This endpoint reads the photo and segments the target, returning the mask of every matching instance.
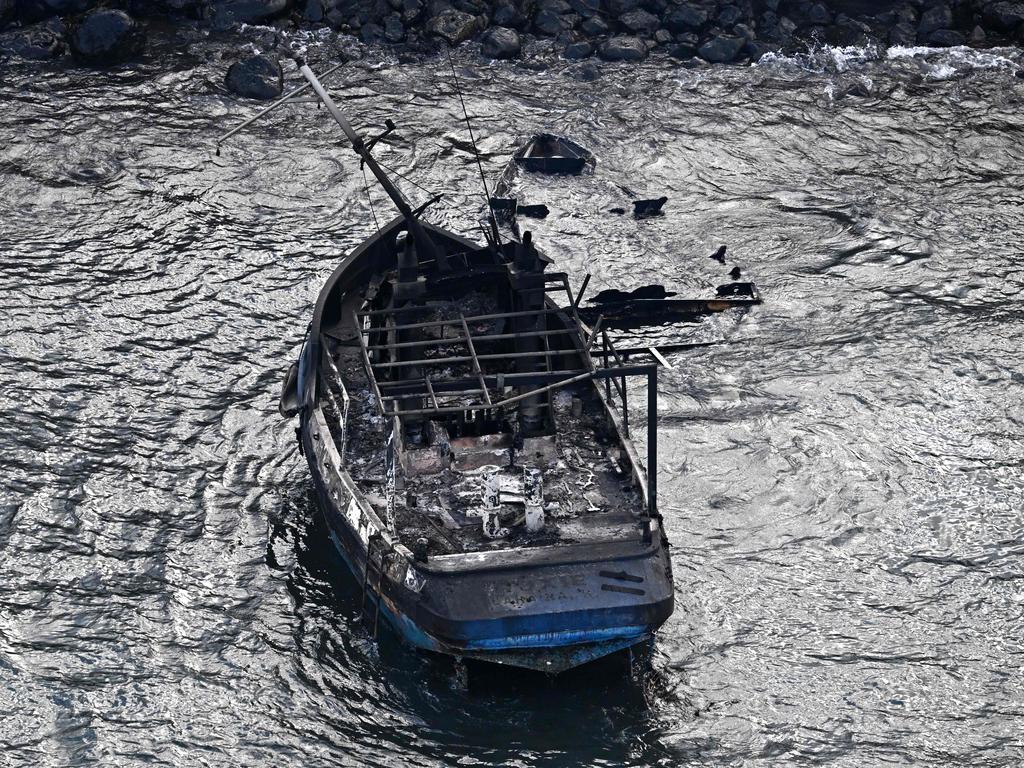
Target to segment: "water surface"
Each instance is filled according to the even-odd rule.
[[[618,659],[560,678],[469,676],[385,638],[379,649],[359,627],[358,590],[326,543],[291,425],[276,414],[280,378],[296,354],[319,287],[341,256],[392,214],[376,190],[371,211],[359,167],[325,114],[303,105],[282,110],[214,156],[211,140],[257,107],[225,95],[219,81],[241,45],[181,31],[157,41],[143,66],[106,72],[9,64],[0,74],[0,408],[0,764],[20,766],[248,765],[595,766],[837,765],[1015,766],[1024,761],[1024,490],[1024,313],[1023,82],[1015,77],[1019,52],[835,51],[741,67],[686,71],[656,60],[638,66],[602,65],[596,82],[563,63],[541,73],[460,56],[456,64],[492,182],[517,144],[538,129],[567,133],[598,156],[594,177],[530,182],[522,194],[553,209],[535,233],[560,268],[594,273],[593,291],[659,282],[688,294],[709,295],[734,263],[759,285],[766,303],[752,312],[714,317],[688,333],[724,343],[677,356],[661,375],[660,494],[674,556],[678,609],[659,635],[649,669],[633,678]],[[403,64],[377,54],[346,67],[333,82],[358,126],[369,133],[391,116],[400,128],[379,158],[452,204],[434,206],[432,221],[468,232],[477,226],[482,194],[446,60]],[[639,222],[606,213],[634,196],[670,196],[665,217]],[[320,70],[330,58],[330,43],[303,40]],[[707,258],[723,242],[731,255],[725,269]]]

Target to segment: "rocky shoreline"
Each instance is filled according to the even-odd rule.
[[[364,44],[386,46],[413,53],[432,53],[447,45],[473,44],[486,59],[515,59],[524,56],[524,46],[533,39],[548,39],[565,59],[585,59],[595,55],[607,61],[638,61],[660,52],[686,66],[751,62],[770,52],[793,53],[813,45],[969,46],[981,48],[1024,42],[1024,1],[1004,0],[713,0],[125,0],[118,2],[90,0],[0,0],[0,57],[43,60],[68,56],[85,65],[106,66],[130,60],[145,52],[147,24],[159,16],[227,33],[243,24],[264,25],[281,31],[325,28],[360,39]],[[280,68],[272,59],[258,57],[240,62],[226,82],[234,91],[256,98],[270,98],[279,92]]]

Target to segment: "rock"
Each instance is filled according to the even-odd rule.
[[[693,58],[697,53],[695,45],[687,42],[677,42],[668,48],[668,54],[671,58],[683,61]]]
[[[231,65],[225,78],[225,86],[232,92],[245,97],[264,100],[274,99],[281,95],[283,87],[283,73],[278,60],[262,55],[256,55],[237,62]]]
[[[360,39],[368,45],[378,45],[384,42],[385,38],[385,29],[375,22],[368,22],[360,26]]]
[[[601,58],[610,61],[639,61],[647,58],[647,48],[640,39],[630,36],[615,36],[599,45],[598,52]]]
[[[567,45],[562,54],[564,58],[574,60],[587,58],[593,55],[594,48],[593,44],[588,41],[580,41]]]
[[[597,66],[588,63],[580,66],[572,70],[572,76],[576,79],[585,82],[592,82],[600,78],[600,71]]]
[[[569,4],[574,12],[578,14],[585,19],[591,18],[599,14],[601,9],[601,5],[600,0],[569,0]]]
[[[976,25],[972,31],[968,38],[968,44],[975,46],[983,46],[986,41],[986,34],[984,30],[981,26]]]
[[[89,10],[97,5],[97,0],[14,0],[8,3],[13,9],[12,17],[7,20],[13,21],[15,17],[23,23],[34,23],[55,16],[68,16],[82,13]],[[2,9],[4,2],[0,0],[0,17],[4,16]]]
[[[0,0],[0,30],[8,23],[14,19],[15,11],[15,0]]]
[[[216,26],[224,27],[239,23],[257,23],[269,20],[285,12],[289,5],[289,0],[214,0],[209,4],[208,13]]]
[[[145,31],[139,23],[125,12],[119,10],[101,9],[89,13],[73,28],[70,39],[70,47],[76,58],[82,61],[93,64],[115,64],[139,55],[145,46]]]
[[[741,23],[734,25],[733,30],[734,35],[742,38],[746,41],[748,41],[756,39],[756,34],[750,26]]]
[[[625,27],[631,31],[638,34],[651,34],[662,25],[658,17],[642,9],[638,9],[624,14],[619,18],[619,22]]]
[[[795,32],[797,28],[796,23],[786,16],[781,16],[778,20],[774,32],[775,39],[781,42],[789,40]]]
[[[602,37],[608,34],[610,30],[608,24],[601,18],[596,16],[584,20],[580,26],[580,31],[592,37]]]
[[[739,22],[743,19],[743,14],[741,10],[734,5],[724,5],[717,16],[717,22],[724,27],[730,27]]]
[[[401,18],[404,23],[409,24],[414,22],[419,19],[423,12],[423,3],[419,0],[403,0],[401,11]]]
[[[538,34],[549,36],[556,36],[566,28],[564,18],[562,15],[551,10],[545,9],[541,9],[535,16],[533,24],[533,28]]]
[[[931,32],[941,29],[951,29],[953,26],[953,16],[950,7],[946,5],[938,5],[929,8],[922,14],[918,29],[919,36],[923,39],[927,39]]]
[[[301,6],[301,16],[304,21],[312,23],[319,23],[323,21],[325,17],[325,13],[323,0],[306,0]]]
[[[818,2],[813,4],[807,11],[807,23],[813,25],[827,25],[833,22],[833,18],[832,14],[829,10],[823,3]]]
[[[492,20],[495,25],[521,30],[526,26],[527,20],[525,16],[515,7],[511,5],[503,4],[497,7]]]
[[[0,52],[17,56],[24,59],[37,60],[45,60],[54,58],[63,54],[65,47],[63,39],[52,31],[42,27],[29,27],[9,32],[0,37]]]
[[[775,47],[764,41],[751,40],[744,46],[744,51],[751,62],[758,62],[767,54],[775,52]]]
[[[522,48],[522,44],[519,34],[513,29],[502,27],[494,27],[486,32],[483,37],[481,51],[483,56],[490,59],[510,59],[519,56]]]
[[[893,27],[889,32],[888,38],[890,45],[897,46],[912,46],[916,45],[917,37],[917,33],[915,28],[906,23],[900,23]]]
[[[640,7],[640,0],[603,0],[604,7],[608,14],[616,18],[621,16],[626,13],[636,10]]]
[[[560,15],[568,13],[571,11],[571,5],[565,0],[541,0],[537,5],[538,9],[548,10]]]
[[[406,30],[398,13],[393,13],[384,18],[384,37],[387,42],[393,44],[397,44],[403,41],[406,35]]]
[[[939,29],[934,31],[926,38],[929,45],[944,47],[951,47],[965,45],[967,41],[966,35],[958,31],[950,29]]]
[[[681,5],[671,8],[663,18],[666,28],[675,33],[699,30],[708,22],[707,12],[699,6],[687,5]]]
[[[1024,22],[1024,2],[1006,1],[988,4],[984,7],[983,18],[986,23],[998,31],[1006,33],[1011,33],[1017,30]]]
[[[667,29],[658,29],[654,35],[654,40],[657,45],[661,46],[665,46],[673,42],[673,36]]]
[[[830,28],[828,38],[832,44],[843,46],[862,44],[871,39],[873,32],[870,26],[864,23],[841,13],[836,16],[834,26]]]
[[[723,35],[717,35],[700,46],[698,52],[703,59],[713,63],[729,63],[735,60],[742,50],[746,43],[744,39],[739,37]]]
[[[457,45],[475,36],[483,26],[481,18],[473,16],[467,13],[453,9],[448,9],[431,18],[427,23],[426,28],[427,32],[442,38],[452,45]]]

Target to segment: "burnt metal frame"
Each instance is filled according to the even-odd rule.
[[[443,414],[498,409],[514,404],[524,399],[575,383],[593,379],[605,379],[608,392],[606,400],[610,407],[614,402],[611,397],[611,383],[622,398],[624,438],[629,439],[628,405],[626,381],[628,377],[643,376],[647,378],[648,411],[647,416],[647,468],[648,516],[657,517],[657,427],[658,391],[657,378],[658,364],[627,365],[606,333],[601,331],[599,322],[591,332],[585,345],[588,350],[598,335],[602,335],[605,361],[612,355],[617,365],[598,368],[492,375],[485,375],[478,367],[474,369],[476,376],[434,382],[427,375],[422,379],[383,383],[389,386],[387,395],[383,395],[378,386],[360,318],[369,313],[354,313],[353,317],[365,367],[376,397],[379,411],[385,416]],[[520,384],[538,387],[529,391],[500,401],[467,405],[438,407],[437,394],[475,394],[486,391],[490,387],[501,388],[509,378]],[[409,410],[388,410],[384,404],[418,396],[429,396],[435,407]],[[443,321],[431,325],[453,325],[469,331],[466,317],[460,316],[459,320]],[[442,343],[454,343],[455,339],[441,339]],[[430,362],[443,361],[447,358],[438,358]],[[488,336],[477,336],[477,341]]]

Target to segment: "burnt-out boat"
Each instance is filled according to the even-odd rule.
[[[527,171],[548,174],[580,174],[588,165],[593,167],[595,161],[592,153],[577,143],[565,137],[547,133],[541,133],[534,136],[522,147],[514,153],[513,159],[515,164]]]
[[[577,291],[525,234],[520,241],[500,242],[496,224],[483,245],[423,221],[388,178],[307,65],[300,63],[301,73],[400,212],[398,216],[343,258],[320,292],[298,361],[291,367],[281,398],[281,414],[298,419],[297,435],[332,542],[361,586],[363,619],[374,637],[385,623],[413,646],[459,657],[557,672],[649,640],[673,611],[673,585],[669,546],[657,507],[657,364],[627,364],[597,321],[588,326],[578,312],[585,284]],[[629,396],[646,384],[646,416],[639,424],[630,418]],[[646,467],[631,437],[639,428],[646,440]]]

